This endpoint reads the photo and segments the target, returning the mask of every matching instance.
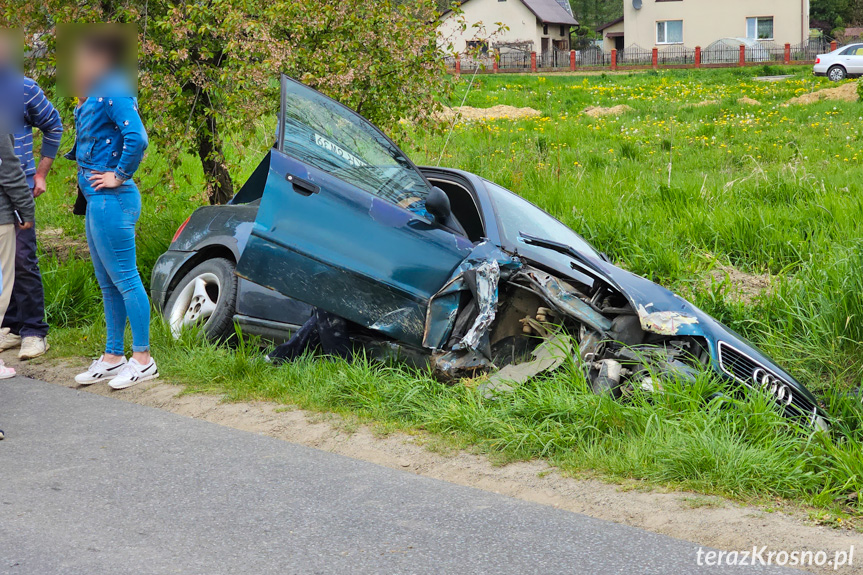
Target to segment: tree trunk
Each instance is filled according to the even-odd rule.
[[[199,157],[203,168],[206,184],[208,197],[211,205],[225,204],[233,197],[234,191],[232,179],[226,165],[221,141],[218,136],[218,129],[215,115],[208,108],[203,114],[202,120],[204,125],[197,131],[196,137]]]

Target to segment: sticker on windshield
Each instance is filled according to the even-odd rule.
[[[333,153],[346,161],[351,165],[355,167],[364,167],[369,165],[362,160],[336,144],[324,137],[318,134],[314,134],[314,140],[316,145]]]

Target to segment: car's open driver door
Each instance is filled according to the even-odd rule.
[[[430,188],[428,182],[393,142],[361,116],[310,88],[283,76],[279,131],[262,200],[252,234],[236,268],[238,275],[410,344],[421,345],[428,302],[472,250],[471,241],[432,224],[423,204]]]

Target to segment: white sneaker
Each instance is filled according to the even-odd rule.
[[[127,388],[135,385],[139,383],[157,378],[159,375],[155,361],[151,359],[146,366],[142,365],[134,359],[131,359],[114,379],[109,384],[113,389],[118,390]]]
[[[21,348],[17,357],[22,360],[27,360],[35,358],[45,354],[50,349],[50,345],[47,342],[46,338],[35,336],[26,336],[21,341]]]
[[[12,349],[21,345],[22,340],[20,336],[15,334],[12,334],[9,328],[3,328],[0,331],[0,351]]]
[[[0,380],[4,379],[8,379],[12,378],[16,376],[16,371],[12,368],[6,367],[2,359],[0,359]]]
[[[121,373],[122,369],[127,363],[125,359],[115,364],[110,364],[102,361],[101,358],[92,362],[87,371],[76,376],[75,381],[81,385],[90,385],[102,381],[106,381],[114,379]]]

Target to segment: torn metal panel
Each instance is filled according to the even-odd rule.
[[[560,311],[604,334],[610,330],[612,326],[611,320],[595,310],[586,302],[582,300],[583,295],[570,284],[551,275],[535,268],[527,268],[518,275],[524,278],[536,289],[554,306]]]
[[[488,330],[495,318],[498,301],[498,283],[500,276],[500,268],[496,259],[480,263],[473,271],[475,287],[475,299],[477,307],[477,314],[472,325],[460,342],[453,346],[454,350],[467,349],[478,349],[482,338],[486,335]]]
[[[678,335],[681,326],[697,324],[698,318],[672,311],[666,311],[648,312],[644,305],[639,305],[637,309],[642,329],[649,332],[661,335]]]
[[[532,361],[516,364],[509,364],[490,376],[489,380],[477,388],[487,397],[491,397],[496,393],[507,392],[513,390],[513,384],[521,384],[542,373],[553,371],[559,367],[571,356],[573,349],[571,337],[561,334],[555,334],[538,346],[531,354],[534,359]]]
[[[499,248],[488,242],[483,242],[476,246],[469,256],[458,266],[449,281],[430,299],[426,317],[423,346],[433,349],[444,349],[451,336],[462,307],[463,295],[470,293],[475,303],[473,309],[478,313],[461,339],[450,347],[454,349],[477,349],[494,320],[498,302],[498,285],[502,275],[508,275],[521,267],[521,263]]]

